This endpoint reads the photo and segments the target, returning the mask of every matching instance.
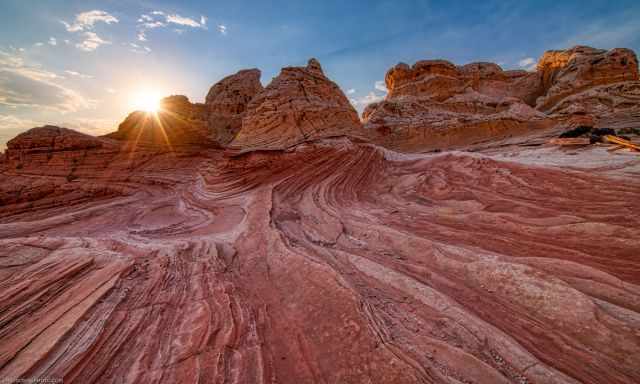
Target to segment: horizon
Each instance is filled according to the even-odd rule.
[[[282,67],[304,65],[311,56],[319,60],[327,76],[338,84],[360,114],[367,103],[383,99],[386,92],[383,81],[386,71],[399,62],[413,63],[424,59],[446,59],[458,65],[480,61],[495,62],[504,69],[531,69],[544,51],[582,45],[606,49],[625,47],[637,51],[640,47],[640,25],[635,20],[640,14],[640,3],[622,0],[614,6],[604,1],[554,3],[549,1],[508,4],[493,1],[481,4],[466,2],[442,5],[435,2],[356,2],[345,5],[335,1],[320,4],[279,2],[273,5],[243,1],[232,4],[209,4],[204,1],[143,1],[132,4],[124,1],[54,2],[43,3],[10,0],[4,4],[0,42],[0,150],[4,150],[6,141],[33,127],[51,123],[95,135],[114,131],[122,120],[140,104],[136,100],[141,92],[153,92],[163,96],[182,93],[193,102],[202,102],[211,86],[223,78],[245,68],[260,68],[262,85],[267,85]]]

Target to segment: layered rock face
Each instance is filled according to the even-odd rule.
[[[640,85],[637,58],[633,51],[626,49],[600,50],[587,47],[577,47],[564,51],[549,51],[542,57],[537,69],[545,81],[546,94],[537,100],[537,108],[544,111],[559,121],[570,120],[584,116],[593,119],[596,124],[606,124],[611,118],[621,124],[621,120],[626,120],[625,127],[634,127],[640,125]]]
[[[590,153],[570,157],[562,152],[535,152],[519,159],[497,142],[494,155],[456,153],[406,155],[342,138],[302,144],[293,151],[254,152],[232,158],[212,149],[202,149],[201,156],[182,160],[161,152],[133,166],[114,160],[104,172],[88,173],[70,183],[45,166],[37,178],[21,170],[1,175],[0,196],[14,198],[0,205],[0,378],[61,378],[65,383],[212,382],[259,383],[605,383],[618,384],[640,382],[640,262],[638,258],[640,184],[623,161],[603,169]],[[558,160],[574,163],[572,170],[556,167]],[[529,158],[538,159],[535,168],[528,165]],[[91,195],[88,188],[104,193]]]
[[[411,66],[402,63],[389,70],[385,78],[389,93],[384,101],[368,106],[362,115],[367,127],[377,133],[377,141],[387,146],[409,150],[420,150],[465,145],[485,139],[510,135],[558,123],[573,125],[578,121],[593,121],[593,125],[607,116],[618,115],[613,118],[619,122],[622,115],[635,115],[640,113],[640,83],[638,79],[638,61],[633,51],[626,49],[601,50],[583,46],[579,46],[566,50],[546,52],[539,61],[536,72],[514,71],[503,71],[498,65],[490,63],[475,63],[459,66],[443,60],[420,61]],[[634,118],[631,124],[640,122]]]
[[[243,151],[279,149],[286,148],[299,143],[316,138],[356,133],[360,130],[361,126],[357,113],[339,87],[325,76],[318,61],[312,58],[306,67],[291,67],[283,68],[280,74],[261,92],[249,103],[242,123],[242,127],[230,145]]]
[[[509,72],[487,62],[458,67],[442,61],[397,67],[388,80],[389,99],[366,110],[368,120],[431,131],[423,140],[433,140],[436,132],[472,127],[515,137],[467,145],[471,152],[405,153],[348,137],[360,127],[340,90],[326,78],[316,60],[304,68],[286,68],[276,80],[245,104],[258,73],[252,72],[223,80],[206,104],[193,104],[181,96],[164,99],[163,114],[178,121],[160,126],[146,121],[145,131],[134,125],[145,117],[136,115],[115,134],[97,138],[54,126],[37,127],[11,140],[0,167],[0,379],[7,381],[60,381],[66,383],[336,383],[623,384],[640,382],[640,186],[637,154],[593,146],[574,151],[543,144],[562,129],[531,130],[531,124],[551,121],[524,101],[544,88],[540,73]],[[237,143],[242,153],[195,141],[215,136],[207,119],[214,113],[244,120]],[[604,88],[633,99],[630,81],[595,86],[576,95]],[[625,126],[636,117],[621,107],[606,120],[610,127]],[[572,116],[576,124],[592,118],[586,113]],[[238,96],[216,101],[218,92]],[[155,129],[165,129],[166,136],[156,137]]]
[[[257,69],[249,69],[247,70],[242,70],[233,75],[226,77],[211,87],[206,97],[205,104],[207,112],[207,119],[209,124],[216,133],[218,142],[224,145],[228,144],[235,136],[241,127],[243,118],[248,104],[255,96],[264,89],[260,81],[261,72]]]
[[[368,107],[363,113],[364,127],[377,133],[377,141],[388,147],[409,150],[420,150],[442,148],[458,145],[468,145],[488,138],[506,134],[512,134],[548,125],[546,116],[526,104],[524,100],[513,95],[515,89],[522,93],[534,92],[535,84],[521,71],[505,72],[499,66],[489,63],[474,63],[459,67],[443,60],[419,61],[412,66],[401,63],[387,72],[385,80],[389,92],[385,100]],[[529,82],[534,84],[528,91],[523,85]]]
[[[164,98],[160,103],[160,109],[156,112],[134,111],[118,126],[118,131],[105,136],[106,137],[127,142],[131,145],[150,146],[168,151],[183,150],[190,147],[209,146],[217,146],[216,135],[213,129],[209,127],[205,119],[205,111],[204,106],[190,103],[187,97],[180,95]]]

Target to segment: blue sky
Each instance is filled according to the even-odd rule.
[[[360,111],[367,102],[384,97],[384,89],[380,84],[387,69],[401,61],[411,63],[423,59],[444,58],[459,64],[475,61],[493,61],[508,69],[529,67],[546,49],[558,49],[583,44],[602,48],[625,47],[640,50],[640,1],[382,1],[124,1],[0,0],[0,147],[19,132],[44,123],[55,123],[98,135],[113,130],[132,108],[132,99],[138,90],[152,88],[164,93],[185,94],[193,101],[202,102],[210,86],[223,77],[240,69],[256,67],[262,70],[262,82],[266,85],[285,65],[304,65],[309,57],[318,58],[328,76],[339,84]]]

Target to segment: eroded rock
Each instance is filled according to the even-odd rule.
[[[261,92],[249,103],[241,128],[231,145],[243,151],[271,149],[283,149],[307,140],[357,132],[361,125],[355,110],[338,86],[325,76],[317,60],[311,59],[306,67],[287,67]]]

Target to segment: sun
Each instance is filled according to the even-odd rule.
[[[162,93],[158,92],[159,91],[144,89],[146,90],[140,90],[133,93],[131,99],[131,107],[136,110],[142,110],[148,112],[156,113],[160,108],[160,101],[162,98]]]

